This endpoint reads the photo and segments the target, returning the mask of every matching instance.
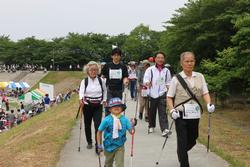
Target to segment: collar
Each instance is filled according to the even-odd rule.
[[[155,64],[155,66],[160,72],[164,67],[164,65]]]
[[[88,75],[88,80],[94,80],[94,82],[97,78],[97,76],[93,79],[89,76]]]
[[[180,74],[183,78],[188,78],[188,76],[183,72],[185,71],[181,71]],[[196,72],[192,71],[192,77],[196,77],[197,76]]]
[[[119,119],[122,117],[122,114],[120,114],[116,116],[111,113],[110,115],[114,118],[115,117]]]

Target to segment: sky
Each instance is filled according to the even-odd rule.
[[[158,31],[164,30],[163,26],[163,22],[169,20],[178,8],[183,7],[187,0],[0,0],[0,35],[9,35],[10,39],[14,40],[14,41],[28,37],[34,36],[39,39],[44,39],[49,40],[56,37],[65,37],[70,32],[85,34],[89,32],[106,34],[111,35],[117,35],[123,33],[128,34],[137,26],[141,23],[150,27],[150,29]]]

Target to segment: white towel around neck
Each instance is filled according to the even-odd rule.
[[[111,115],[113,118],[113,131],[112,135],[113,139],[115,139],[119,137],[119,135],[118,131],[122,129],[121,123],[119,118],[116,116],[112,114]]]

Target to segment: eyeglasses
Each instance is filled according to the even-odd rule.
[[[98,69],[89,69],[89,71],[94,72],[98,71]]]

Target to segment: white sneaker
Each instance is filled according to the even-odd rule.
[[[165,137],[170,133],[170,130],[166,129],[164,131],[163,129],[162,136]]]
[[[153,133],[154,131],[154,127],[153,129],[152,127],[148,129],[148,133]]]

